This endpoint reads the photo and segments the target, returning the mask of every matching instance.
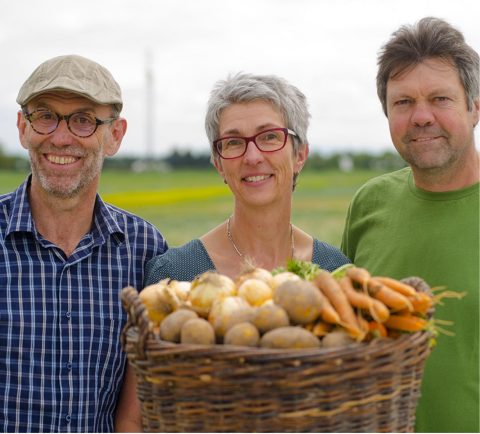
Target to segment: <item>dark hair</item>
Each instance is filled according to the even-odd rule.
[[[450,63],[456,68],[465,92],[468,110],[472,110],[475,101],[479,96],[479,54],[466,43],[462,33],[443,20],[435,17],[425,17],[414,25],[404,25],[392,34],[391,38],[380,50],[377,61],[378,66],[377,79],[377,92],[384,112],[388,117],[386,101],[387,82],[410,67],[417,65],[430,58],[438,58]]]

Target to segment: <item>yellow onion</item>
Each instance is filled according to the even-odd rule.
[[[191,282],[187,281],[183,281],[171,280],[168,285],[169,288],[173,290],[174,294],[175,293],[179,300],[184,301],[188,300],[188,295],[190,291],[191,287]]]
[[[267,301],[272,299],[273,293],[272,289],[265,281],[258,279],[252,278],[244,280],[242,284],[238,288],[238,296],[243,298],[252,306],[259,306]]]
[[[273,278],[272,274],[268,270],[258,267],[254,268],[249,268],[240,273],[236,278],[235,283],[238,289],[244,281],[248,279],[258,279],[263,281],[271,287],[273,283]]]
[[[147,286],[140,292],[139,297],[145,306],[150,319],[155,325],[159,325],[168,314],[177,309],[180,305],[180,301],[174,292],[167,286],[168,278],[155,284]]]
[[[232,279],[227,276],[214,272],[205,272],[192,281],[190,290],[188,296],[188,301],[192,308],[200,315],[206,318],[215,299],[236,295],[236,287]]]
[[[226,332],[234,325],[244,322],[249,322],[252,318],[254,314],[254,308],[248,304],[248,302],[242,298],[237,296],[228,296],[228,297],[216,299],[212,305],[208,320],[212,325],[218,337],[223,337]]]

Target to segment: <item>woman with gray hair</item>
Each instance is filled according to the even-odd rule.
[[[297,177],[306,162],[309,151],[306,135],[310,116],[304,94],[285,80],[274,75],[256,75],[241,73],[217,82],[211,93],[206,114],[206,131],[211,146],[212,162],[219,173],[234,195],[234,209],[231,216],[206,234],[180,247],[171,248],[164,254],[153,259],[147,264],[145,285],[155,283],[164,278],[179,280],[192,280],[201,273],[211,269],[234,278],[240,273],[246,262],[269,270],[286,264],[292,258],[317,263],[321,268],[331,271],[350,261],[337,248],[315,239],[291,223],[292,197]]]

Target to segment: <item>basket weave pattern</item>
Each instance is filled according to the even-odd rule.
[[[429,343],[430,333],[424,332],[406,335],[394,340],[388,339],[375,340],[368,344],[360,343],[341,348],[302,350],[279,350],[226,346],[201,346],[169,343],[161,340],[151,332],[146,310],[135,289],[130,287],[122,291],[122,302],[130,316],[122,335],[122,344],[137,376],[139,398],[141,402],[143,430],[149,432],[412,432],[414,428],[415,412],[425,361],[430,352]]]

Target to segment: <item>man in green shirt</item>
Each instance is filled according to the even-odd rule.
[[[474,129],[479,120],[479,56],[465,41],[461,33],[443,20],[427,17],[412,26],[403,26],[395,32],[380,52],[378,59],[377,91],[388,120],[393,145],[410,167],[371,180],[359,189],[350,204],[341,249],[356,265],[367,268],[371,273],[400,278],[419,275],[432,286],[446,286],[449,290],[467,293],[463,300],[446,300],[444,304],[436,306],[435,318],[453,321],[453,325],[448,328],[455,336],[439,335],[436,346],[426,364],[416,419],[416,431],[431,432],[479,432],[479,156],[475,148]]]

